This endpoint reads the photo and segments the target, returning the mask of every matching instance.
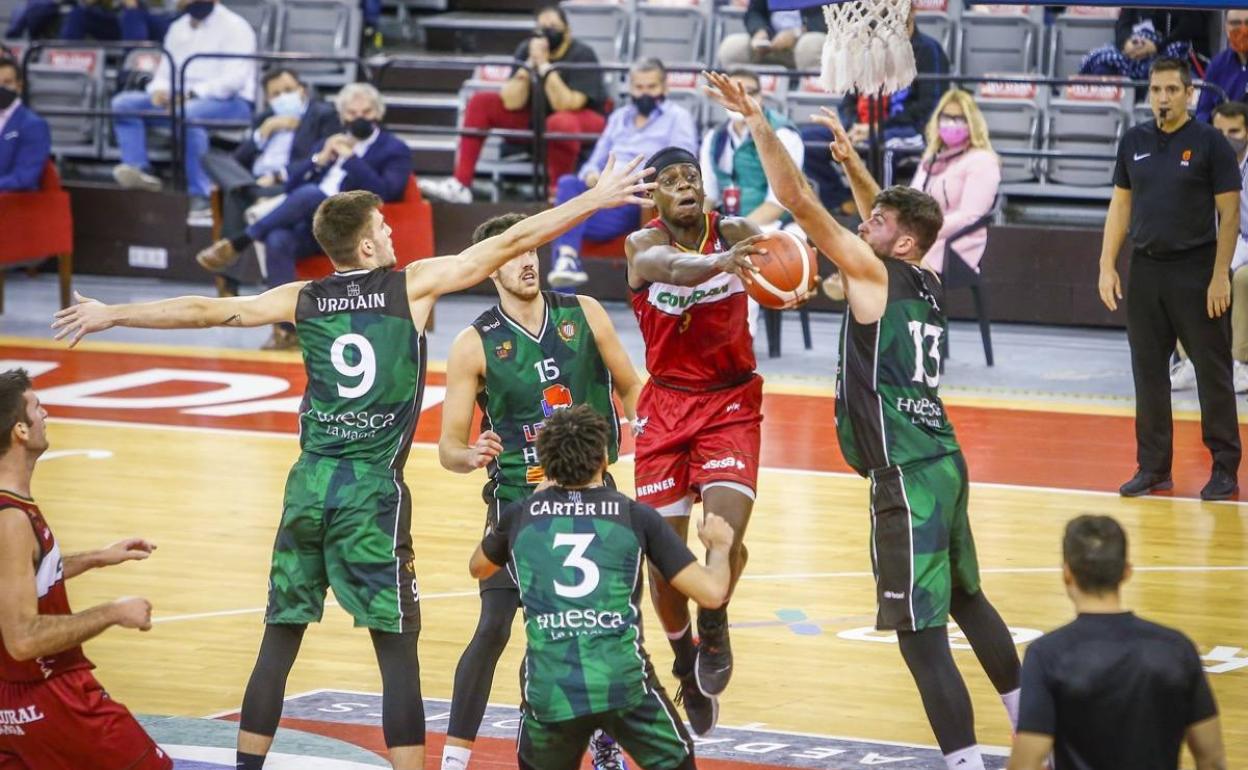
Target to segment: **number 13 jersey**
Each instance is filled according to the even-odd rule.
[[[386,269],[340,272],[307,284],[299,293],[296,312],[296,327],[308,381],[300,411],[300,444],[303,452],[338,459],[358,461],[402,472],[420,412],[426,374],[426,345],[424,335],[414,327],[407,296],[405,272]]]
[[[843,322],[837,378],[836,424],[841,451],[848,464],[862,475],[892,465],[903,466],[945,456],[961,450],[938,393],[941,349],[948,325],[937,300],[941,293],[939,279],[929,271],[893,258],[883,259],[888,273],[888,298],[882,319],[872,324],[859,324],[848,307]]]

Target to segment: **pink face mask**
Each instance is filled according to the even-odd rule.
[[[970,130],[968,125],[964,122],[954,122],[944,123],[943,121],[939,127],[939,135],[944,145],[950,148],[958,148],[963,146],[969,142],[970,136]]]

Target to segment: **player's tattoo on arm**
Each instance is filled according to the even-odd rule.
[[[222,321],[222,326],[242,326],[242,319],[241,314],[236,313]]]

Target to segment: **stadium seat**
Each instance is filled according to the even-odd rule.
[[[796,123],[803,124],[811,123],[813,115],[819,114],[820,108],[825,107],[835,110],[839,109],[841,98],[828,93],[823,87],[818,76],[806,76],[800,79],[797,89],[789,89],[785,95],[786,107],[786,112],[789,118]]]
[[[992,144],[997,150],[1038,150],[1041,133],[1044,92],[1033,83],[997,81],[978,84],[976,92],[976,102],[985,118]],[[1035,182],[1038,178],[1039,166],[1034,158],[1002,157],[1002,184]]]
[[[272,0],[229,0],[228,5],[230,9],[244,18],[255,30],[257,37],[257,48],[259,52],[265,52],[272,49],[279,15],[279,6]]]
[[[73,109],[92,110],[106,109],[104,82],[105,58],[103,49],[65,48],[46,48],[39,53],[38,61],[30,65],[26,73],[29,106],[36,111]],[[57,156],[94,159],[100,156],[103,130],[106,120],[100,117],[45,114],[51,130],[53,154]]]
[[[629,25],[632,9],[630,0],[564,0],[561,6],[568,20],[569,27],[574,38],[592,47],[597,55],[600,62],[608,63],[628,62]]]
[[[1078,74],[1083,58],[1092,50],[1113,41],[1118,9],[1111,7],[1089,6],[1069,6],[1064,13],[1057,16],[1051,27],[1050,36],[1048,71],[1051,77],[1066,78]]]
[[[353,58],[358,56],[362,31],[362,16],[359,6],[350,0],[285,0],[277,26],[275,50],[288,53],[318,54]],[[342,86],[356,81],[357,67],[356,63],[304,62],[291,64],[305,82],[318,86]]]
[[[0,222],[38,222],[37,226],[0,228],[0,266],[40,260],[50,256],[57,256],[61,307],[68,307],[71,301],[73,238],[73,224],[70,197],[62,188],[56,166],[50,160],[46,163],[38,192],[0,193]],[[4,270],[0,268],[0,313],[3,313]]]
[[[632,39],[633,59],[657,58],[669,66],[684,64],[705,64],[708,58],[705,50],[709,27],[709,15],[707,9],[695,0],[660,3],[641,0],[634,11],[634,27]]]
[[[996,5],[981,5],[963,13],[959,21],[957,61],[961,74],[977,76],[990,72],[1036,72],[1037,43],[1041,28],[1032,16],[1030,6]]]
[[[1064,89],[1060,98],[1051,101],[1048,107],[1044,144],[1045,150],[1093,154],[1115,155],[1117,145],[1129,121],[1128,112],[1124,105],[1125,89],[1121,84],[1097,79],[1093,82],[1070,85]],[[1105,187],[1111,184],[1115,162],[1111,157],[1105,160],[1085,160],[1052,158],[1045,160],[1045,177],[1050,183],[1075,187]]]
[[[915,12],[917,28],[923,33],[937,40],[945,52],[952,58],[956,51],[957,20],[954,14],[960,7],[961,3],[956,3],[954,8],[950,8],[949,0],[914,0],[912,6]]]
[[[403,200],[383,205],[381,211],[392,231],[392,239],[397,260],[396,268],[402,268],[414,261],[434,256],[434,242],[432,208],[429,202],[423,199],[414,176],[409,178]],[[334,269],[332,263],[326,255],[319,254],[296,261],[296,279],[303,280],[315,280],[331,274]]]

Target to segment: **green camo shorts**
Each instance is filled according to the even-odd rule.
[[[960,452],[903,468],[894,466],[871,472],[872,538],[872,560],[877,582],[877,629],[915,631],[947,625],[952,592],[955,587],[971,595],[980,591],[979,568],[968,516],[969,485],[965,460]]]
[[[410,494],[402,479],[392,472],[364,463],[305,454],[300,457],[288,475],[282,517],[275,541],[270,578],[266,624],[305,624],[321,620],[327,588],[332,587],[338,604],[354,617],[356,626],[394,633],[419,631],[420,619],[410,528],[411,508]]]

